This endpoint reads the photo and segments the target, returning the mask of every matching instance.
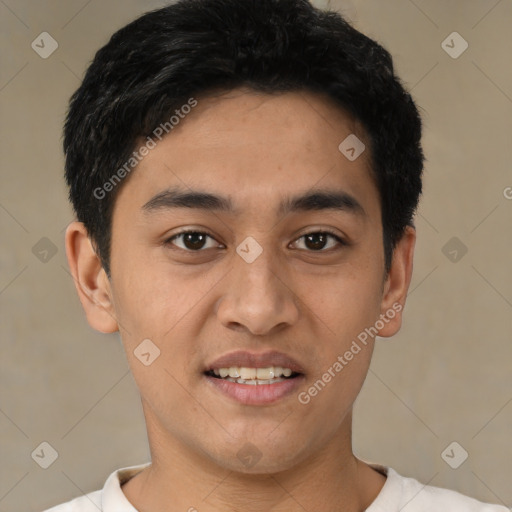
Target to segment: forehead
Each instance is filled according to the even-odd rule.
[[[182,189],[199,190],[230,199],[232,210],[240,214],[245,210],[272,206],[276,214],[283,212],[283,204],[291,197],[295,197],[316,189],[340,191],[355,199],[371,214],[374,207],[378,208],[378,193],[371,175],[369,150],[365,149],[357,159],[350,161],[338,147],[346,138],[355,136],[368,147],[366,136],[361,125],[330,100],[322,96],[307,92],[298,92],[269,95],[241,89],[197,99],[198,105],[142,159],[120,191],[117,202],[126,202],[143,212],[148,201],[168,190]]]

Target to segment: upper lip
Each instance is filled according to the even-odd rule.
[[[264,368],[273,366],[277,366],[290,369],[296,373],[304,373],[304,368],[295,360],[284,353],[277,351],[269,351],[261,353],[244,351],[235,351],[223,355],[216,359],[207,366],[206,371],[221,368],[237,367]]]

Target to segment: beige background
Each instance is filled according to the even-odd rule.
[[[360,29],[386,46],[393,53],[399,73],[422,108],[425,128],[424,145],[427,157],[424,195],[417,221],[418,241],[414,276],[402,331],[392,340],[379,340],[371,370],[355,409],[355,452],[366,460],[380,462],[432,485],[450,487],[483,500],[512,505],[511,435],[512,431],[512,329],[511,225],[512,217],[512,72],[510,67],[512,12],[511,0],[342,0],[317,3],[341,9]],[[68,272],[63,245],[64,229],[72,217],[64,184],[61,129],[67,102],[96,51],[114,31],[144,11],[161,6],[165,2],[133,0],[52,1],[2,0],[0,4],[2,59],[0,79],[2,166],[0,201],[0,222],[2,238],[0,285],[1,326],[0,453],[0,512],[37,511],[100,487],[112,469],[148,461],[148,449],[139,399],[117,335],[100,335],[88,327]],[[49,442],[60,454],[55,463],[43,471],[30,456],[42,441]],[[56,52],[44,60],[31,47],[31,42],[45,30],[60,44]],[[449,468],[440,454],[454,440],[470,454],[458,469]],[[440,43],[455,30],[470,44],[458,59],[450,58]],[[454,236],[469,250],[458,262],[450,261],[442,247]],[[58,251],[46,263],[37,258],[32,248],[46,236]]]

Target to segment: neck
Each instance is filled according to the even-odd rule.
[[[385,477],[354,456],[351,447],[351,414],[349,414],[337,434],[324,445],[322,449],[284,470],[265,473],[243,473],[224,468],[207,456],[196,451],[171,437],[153,422],[148,421],[148,434],[152,456],[152,464],[125,484],[122,489],[129,501],[141,512],[161,511],[166,512],[182,511],[219,512],[303,512],[309,510],[356,512],[364,511],[378,495],[385,481]]]

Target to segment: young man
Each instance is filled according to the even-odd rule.
[[[315,10],[306,0],[187,0],[145,15],[118,32],[98,53],[71,102],[65,130],[66,176],[77,218],[66,231],[66,247],[71,270],[90,325],[102,333],[119,331],[141,395],[151,451],[151,464],[118,470],[109,477],[103,489],[50,510],[57,511],[151,512],[312,511],[506,511],[504,507],[484,504],[454,492],[425,486],[388,468],[360,461],[353,455],[351,443],[352,408],[368,371],[376,334],[386,338],[398,332],[412,271],[415,232],[412,221],[421,191],[421,123],[415,105],[394,74],[391,58],[386,50],[351,27],[339,15]]]

